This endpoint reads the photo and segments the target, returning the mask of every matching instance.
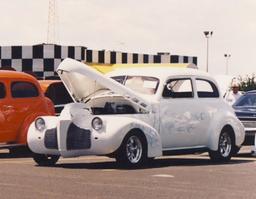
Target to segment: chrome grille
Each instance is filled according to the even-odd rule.
[[[49,129],[45,132],[45,136],[44,143],[46,148],[51,149],[58,149],[57,136],[57,128],[52,128],[54,129]]]
[[[68,129],[67,136],[67,150],[74,150],[89,149],[91,146],[91,134],[90,130],[86,129],[79,128],[79,127],[72,123],[71,124]]]
[[[256,121],[241,121],[245,128],[256,128]]]

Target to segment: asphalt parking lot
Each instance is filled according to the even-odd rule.
[[[150,199],[161,198],[216,198],[256,198],[256,158],[250,156],[248,149],[242,149],[240,154],[227,164],[214,164],[210,162],[207,154],[178,156],[170,156],[156,159],[150,166],[142,169],[130,170],[118,168],[113,159],[102,157],[84,157],[68,159],[61,159],[55,167],[37,167],[30,157],[14,157],[9,155],[8,151],[2,150],[0,153],[0,198],[57,198],[85,198],[92,199],[96,198],[103,199],[131,198],[135,199],[144,198]]]

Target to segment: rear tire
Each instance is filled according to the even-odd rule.
[[[145,137],[139,133],[133,132],[127,134],[118,150],[115,158],[116,158],[117,163],[118,163],[122,166],[133,168],[135,168],[140,167],[144,165],[147,159],[147,143]]]
[[[33,156],[33,160],[38,164],[36,165],[43,166],[54,166],[59,159],[61,157],[57,155],[51,155],[39,154],[35,154],[34,152]]]
[[[233,140],[230,132],[225,130],[222,130],[222,131],[219,138],[218,149],[217,151],[209,151],[209,155],[211,159],[212,160],[216,162],[222,162],[229,161],[231,158],[235,149],[234,148],[234,142]]]

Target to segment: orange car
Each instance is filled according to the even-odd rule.
[[[27,142],[27,132],[30,125],[35,119],[36,117],[44,115],[55,115],[54,106],[50,99],[46,98],[37,80],[32,76],[25,73],[13,71],[0,71],[0,148],[7,148],[11,149],[20,146],[26,146]]]

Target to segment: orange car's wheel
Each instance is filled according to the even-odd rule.
[[[9,148],[9,153],[14,156],[19,155],[30,155],[31,153],[30,149],[26,146],[21,146],[23,147],[17,147]]]

